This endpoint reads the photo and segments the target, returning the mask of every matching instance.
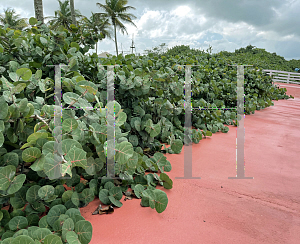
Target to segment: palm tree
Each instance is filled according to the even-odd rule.
[[[109,18],[110,19],[113,26],[114,26],[114,30],[115,44],[117,56],[118,56],[117,37],[116,30],[117,26],[121,31],[123,35],[125,31],[128,36],[128,34],[126,28],[121,21],[132,24],[136,27],[132,20],[133,19],[137,17],[132,14],[128,13],[125,12],[129,10],[130,9],[135,9],[133,10],[137,9],[131,6],[125,6],[128,2],[128,0],[105,0],[106,4],[96,3],[97,6],[105,11],[105,13],[97,13],[95,14],[105,18]]]
[[[42,24],[44,23],[43,8],[43,1],[41,0],[34,0],[35,16],[37,20],[42,22]]]
[[[74,0],[70,0],[70,9],[71,13],[72,25],[73,23],[76,27],[75,9],[74,4]]]
[[[50,23],[51,28],[54,29],[55,29],[62,25],[65,28],[71,31],[70,26],[72,24],[72,20],[70,7],[69,4],[69,0],[66,0],[63,2],[59,0],[58,0],[59,4],[59,10],[56,10],[55,12],[55,16],[45,17],[47,18],[51,18]],[[75,16],[78,17],[82,17],[82,16],[79,10],[75,10]]]
[[[0,15],[0,25],[3,26],[7,24],[8,24],[8,27],[12,29],[22,30],[29,25],[26,22],[27,19],[25,18],[20,18],[20,15],[15,13],[17,12],[15,10],[11,8],[7,8],[6,11],[4,8],[4,13]]]
[[[90,18],[89,19],[86,17],[82,19],[82,25],[84,25],[86,29],[90,31],[91,35],[94,33],[102,35],[104,38],[109,37],[107,38],[112,39],[111,31],[112,33],[112,31],[110,27],[112,25],[108,22],[110,21],[106,18],[100,18],[99,16],[92,12],[92,14]],[[96,55],[97,53],[97,49],[98,43],[96,43]]]

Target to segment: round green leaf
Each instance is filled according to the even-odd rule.
[[[38,196],[42,199],[47,199],[52,196],[54,195],[54,187],[50,185],[46,185],[42,187],[38,190]]]
[[[10,198],[10,202],[14,209],[19,209],[24,207],[27,202],[26,197],[26,193],[28,189],[28,187],[24,186],[22,186],[21,189],[14,194],[14,195],[15,196]]]
[[[142,201],[144,197],[145,199],[145,197],[148,198],[149,202],[148,202],[150,207],[153,209],[155,208],[155,195],[153,191],[153,190],[148,189],[144,191],[143,190],[142,196],[143,194]]]
[[[51,228],[48,222],[47,221],[47,216],[48,215],[44,216],[39,220],[38,226],[41,228]]]
[[[26,217],[28,222],[28,225],[31,226],[38,226],[39,221],[40,219],[38,214],[31,214]],[[44,209],[42,212],[45,212],[45,206]]]
[[[113,197],[114,196],[108,196],[109,200],[116,206],[118,207],[122,207],[123,206],[122,202],[121,202]]]
[[[47,153],[52,153],[52,155],[55,151],[56,148],[56,151],[58,147],[58,143],[54,141],[49,141],[43,145],[42,149],[42,153],[45,155],[49,154]]]
[[[143,196],[140,204],[141,204],[142,207],[149,207],[150,206],[149,199],[148,197]]]
[[[42,202],[40,202],[36,201],[36,202],[30,204],[32,210],[38,212],[44,212],[46,211],[45,206]]]
[[[84,202],[86,204],[87,204],[93,201],[95,196],[94,194],[94,190],[92,189],[91,189],[88,188],[84,189],[80,195],[80,200]]]
[[[64,220],[59,218],[59,219],[55,221],[52,227],[54,229],[52,230],[56,232],[54,233],[60,233],[61,235],[62,229],[62,225],[64,221]]]
[[[62,160],[61,155],[48,153],[45,158],[44,168],[44,172],[49,178],[51,180],[57,179],[61,177],[62,170],[61,168],[61,164]]]
[[[24,112],[27,108],[28,101],[27,98],[23,98],[19,103],[18,106],[19,104],[19,110],[20,112]]]
[[[41,79],[42,75],[42,70],[37,70],[35,74],[35,79],[37,80]]]
[[[60,215],[65,213],[67,210],[65,206],[61,204],[55,206],[50,209],[47,215],[47,221],[51,227],[52,225],[53,227],[54,222],[59,219]]]
[[[75,42],[71,42],[70,46],[73,47],[75,47],[77,50],[78,51],[79,49],[79,45]]]
[[[140,185],[142,184],[137,184],[136,186],[135,184],[134,190],[134,194],[139,198],[141,198],[141,195],[144,190],[144,186]]]
[[[85,168],[87,164],[86,153],[85,151],[74,146],[70,149],[70,150],[65,157],[66,160],[71,162],[73,166],[77,166],[80,167]]]
[[[15,93],[19,93],[23,91],[26,87],[27,85],[24,83],[19,83],[18,85],[13,88],[12,92]]]
[[[164,168],[165,173],[166,172],[170,172],[172,168],[172,167],[169,161],[167,161],[163,168]]]
[[[43,45],[46,45],[48,41],[46,41],[48,40],[43,37],[40,37],[40,40]]]
[[[79,205],[79,197],[77,192],[76,191],[74,192],[73,193],[71,197],[71,200],[74,205],[77,206]]]
[[[63,101],[68,104],[70,104],[74,102],[74,101],[78,101],[78,100],[80,96],[78,94],[70,92],[67,92],[63,94]],[[73,106],[77,106],[80,107],[80,104],[76,102],[76,103],[73,104]]]
[[[168,203],[168,199],[166,193],[164,191],[157,189],[156,189],[153,191],[155,195],[155,208],[158,213],[162,213],[166,208]]]
[[[127,117],[126,113],[122,112],[118,115],[118,116],[115,121],[116,126],[120,126],[124,124],[126,122],[127,118]]]
[[[75,228],[75,232],[78,236],[78,238],[81,243],[82,244],[87,244],[91,241],[92,237],[92,233],[93,229],[91,223],[85,220],[81,220],[77,222],[76,221]]]
[[[116,186],[112,187],[109,191],[109,195],[114,197],[115,199],[120,200],[121,200],[123,195],[122,192],[121,188]]]
[[[134,112],[138,114],[141,118],[145,115],[145,111],[139,106],[135,106],[134,108]]]
[[[2,167],[0,170],[0,190],[6,191],[9,186],[12,182],[12,178],[14,177],[16,171],[16,167],[12,165],[7,165],[9,166]]]
[[[9,226],[10,230],[14,231],[19,229],[23,229],[27,227],[28,226],[28,222],[26,218],[26,217],[21,216],[17,216],[13,218],[9,221]]]
[[[3,159],[2,159],[5,165],[12,165],[16,167],[17,167],[19,163],[19,159],[18,154],[11,152],[10,153],[6,153],[3,157]]]
[[[29,167],[33,170],[36,171],[40,171],[44,170],[45,159],[45,155],[43,154],[42,153],[41,157],[40,157]]]
[[[135,135],[130,135],[129,137],[129,141],[132,145],[136,147],[137,145],[138,147],[138,137]]]
[[[66,237],[67,233],[74,230],[74,220],[73,222],[72,218],[69,218],[65,220],[62,227],[62,240],[65,241],[66,241]]]
[[[41,199],[40,198],[38,195],[38,192],[41,187],[42,186],[36,185],[32,185],[34,186],[31,186],[28,190],[26,194],[26,199],[29,203],[33,203]]]
[[[106,189],[101,189],[99,192],[99,199],[103,204],[108,205],[111,203],[111,202],[108,197],[109,193],[110,192]]]
[[[60,237],[56,235],[52,234],[50,234],[46,236],[44,240],[44,244],[63,244],[63,243]]]
[[[13,235],[13,239],[14,238],[18,236],[23,235],[30,236],[28,234],[28,230],[26,229],[22,229],[18,231]]]
[[[65,189],[63,185],[58,185],[55,187],[54,194],[57,195],[59,197],[63,196],[62,195],[65,191]]]
[[[63,203],[65,203],[69,200],[71,199],[73,192],[74,191],[69,190],[67,191],[65,191],[62,195],[62,199]]]
[[[121,108],[120,104],[116,101],[110,101],[106,106],[108,110],[108,114],[113,114],[111,115],[115,114],[113,113],[118,114],[121,109]]]
[[[152,127],[154,128],[151,128],[150,137],[156,137],[161,131],[161,126],[158,124],[157,124]]]
[[[121,164],[125,164],[133,155],[133,147],[131,143],[124,141],[119,144],[117,144],[116,149],[116,155],[115,159],[117,163]]]
[[[26,175],[25,174],[21,174],[17,176],[13,179],[13,180],[7,191],[8,194],[12,194],[16,192],[22,187],[24,182],[25,182],[26,178]]]
[[[173,182],[169,177],[167,174],[163,173],[161,173],[160,176],[160,180],[164,182],[163,183],[164,188],[168,189],[172,189],[173,183]]]
[[[81,244],[81,243],[78,236],[74,231],[69,231],[71,232],[67,232],[66,235],[66,239],[69,244]]]
[[[29,19],[29,24],[32,25],[38,24],[36,23],[38,22],[36,18],[32,17]]]
[[[159,134],[161,130],[161,126],[159,124],[153,125],[153,123],[151,119],[148,119],[145,124],[144,127],[145,125],[145,129],[150,135],[150,137],[155,137]]]
[[[97,90],[90,86],[84,85],[78,85],[85,90],[86,90],[90,93],[94,95],[97,93]]]
[[[109,181],[104,184],[104,189],[105,189],[109,190],[115,186],[116,185],[112,182]]]
[[[27,68],[21,68],[17,70],[16,71],[17,75],[23,79],[24,80],[29,80],[31,78],[32,74],[31,70]]]
[[[61,143],[62,153],[65,155],[69,152],[72,147],[74,146],[80,149],[82,149],[82,148],[81,144],[77,141],[73,139],[64,139]]]
[[[8,128],[7,132],[7,136],[11,143],[16,143],[18,141],[18,137],[17,137],[16,133],[15,133],[13,128]]]
[[[35,244],[35,242],[31,237],[23,235],[21,235],[13,239],[14,240],[10,243],[13,244]]]
[[[86,173],[90,175],[94,175],[103,168],[104,165],[102,161],[101,162],[99,158],[96,158],[96,161],[93,157],[89,157],[87,160],[87,165],[85,169]]]
[[[7,239],[10,241],[8,243],[10,244],[13,239],[12,236],[13,238],[14,232],[9,230],[7,231],[6,232],[2,234],[1,239],[1,240],[5,241]],[[3,230],[5,231],[4,228]]]
[[[67,118],[69,119],[64,120],[62,124],[63,129],[67,132],[69,132],[76,129],[78,127],[78,123],[77,120],[76,120],[72,118]]]
[[[163,153],[157,152],[153,155],[153,158],[155,162],[158,166],[163,166],[167,163],[167,159],[164,155]]]
[[[75,191],[79,193],[83,191],[84,188],[85,190],[85,185],[81,182],[79,183],[75,186]]]
[[[65,214],[72,218],[76,215],[81,215],[80,210],[79,209],[71,208],[67,210]]]
[[[27,141],[27,142],[36,141],[40,138],[42,138],[46,139],[48,137],[48,133],[44,132],[36,132],[28,136]]]
[[[39,158],[41,156],[41,152],[39,148],[33,147],[29,148],[28,148],[23,151],[22,156],[23,161],[28,162],[32,162]]]
[[[38,229],[40,228],[37,226],[32,226],[28,227],[27,231],[28,229],[28,237],[29,235],[32,239],[33,237],[33,232]]]
[[[47,235],[52,234],[52,232],[47,228],[40,228],[36,230],[35,230],[32,235],[33,239],[37,240],[42,243]]]
[[[62,229],[64,231],[70,231],[74,230],[74,223],[72,219],[70,218],[69,218],[65,220],[63,224]]]
[[[181,152],[183,145],[182,141],[179,139],[175,139],[171,145],[171,149],[173,150],[175,154],[179,154]]]
[[[35,109],[33,105],[30,103],[28,103],[27,107],[29,108],[29,112],[25,115],[24,116],[25,118],[29,118],[30,116],[34,114]]]

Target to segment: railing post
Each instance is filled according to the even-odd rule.
[[[287,82],[289,85],[290,74],[289,72],[288,75]]]

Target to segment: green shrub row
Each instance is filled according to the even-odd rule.
[[[173,182],[166,173],[173,168],[163,153],[180,153],[184,143],[192,142],[197,143],[203,138],[219,131],[226,133],[230,129],[225,125],[238,125],[239,115],[226,109],[217,110],[212,108],[234,108],[236,104],[236,68],[228,66],[226,59],[217,58],[205,53],[196,53],[156,57],[152,55],[141,57],[130,55],[99,59],[96,54],[87,54],[95,42],[88,33],[81,33],[77,27],[71,25],[71,32],[62,27],[55,31],[50,31],[44,24],[38,27],[35,19],[31,18],[32,28],[24,31],[0,28],[1,39],[0,44],[0,181],[0,235],[2,243],[62,243],[89,243],[92,235],[92,226],[80,214],[79,209],[98,197],[103,204],[118,207],[122,206],[121,198],[131,188],[135,197],[141,200],[141,206],[150,207],[160,213],[166,209],[168,202],[167,194],[163,191],[155,188],[158,184],[167,189],[172,189]],[[272,99],[287,99],[286,90],[273,86],[270,78],[260,72],[245,70],[245,112],[248,114],[273,104]],[[185,64],[198,65],[192,67],[192,123],[194,127],[190,138],[184,138],[184,87],[185,73],[184,68]],[[119,65],[114,67],[115,77],[115,101],[107,102],[107,65]],[[62,107],[55,105],[55,74],[53,65],[64,64],[61,68]],[[117,180],[107,177],[108,170],[107,159],[115,159],[114,169]],[[55,125],[54,114],[61,111],[62,122],[60,126]],[[115,130],[115,140],[107,140],[107,133]],[[107,117],[114,113],[116,123],[112,124]],[[170,147],[162,149],[162,143],[168,143]],[[73,108],[95,108],[90,110]]]

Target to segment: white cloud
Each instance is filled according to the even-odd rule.
[[[173,9],[170,13],[171,15],[175,15],[180,17],[184,17],[185,16],[191,11],[190,7],[186,6],[181,6],[177,7],[174,11]]]
[[[134,22],[138,28],[131,25],[126,24],[128,35],[123,35],[117,31],[119,51],[122,45],[124,51],[130,51],[132,35],[133,33],[137,53],[143,53],[145,49],[149,49],[162,43],[166,43],[170,47],[177,45],[189,45],[193,48],[207,49],[210,44],[214,50],[223,50],[232,51],[250,44],[260,48],[264,48],[270,52],[274,52],[288,59],[297,57],[300,60],[299,43],[300,45],[300,20],[299,16],[300,0],[228,0],[224,1],[216,0],[172,0],[129,0],[128,5],[136,7],[136,10],[130,10],[130,12],[138,17]],[[34,15],[33,0],[12,0],[0,3],[0,10],[7,7],[13,7],[24,17],[28,18]],[[104,3],[104,0],[79,0],[75,2],[75,8],[80,10],[83,15],[90,16],[92,12],[102,12],[102,10],[96,6],[97,1]],[[59,8],[57,0],[44,0],[44,16],[54,15],[54,11]],[[115,54],[115,43],[111,40],[106,40],[99,43],[98,50],[108,51]]]

